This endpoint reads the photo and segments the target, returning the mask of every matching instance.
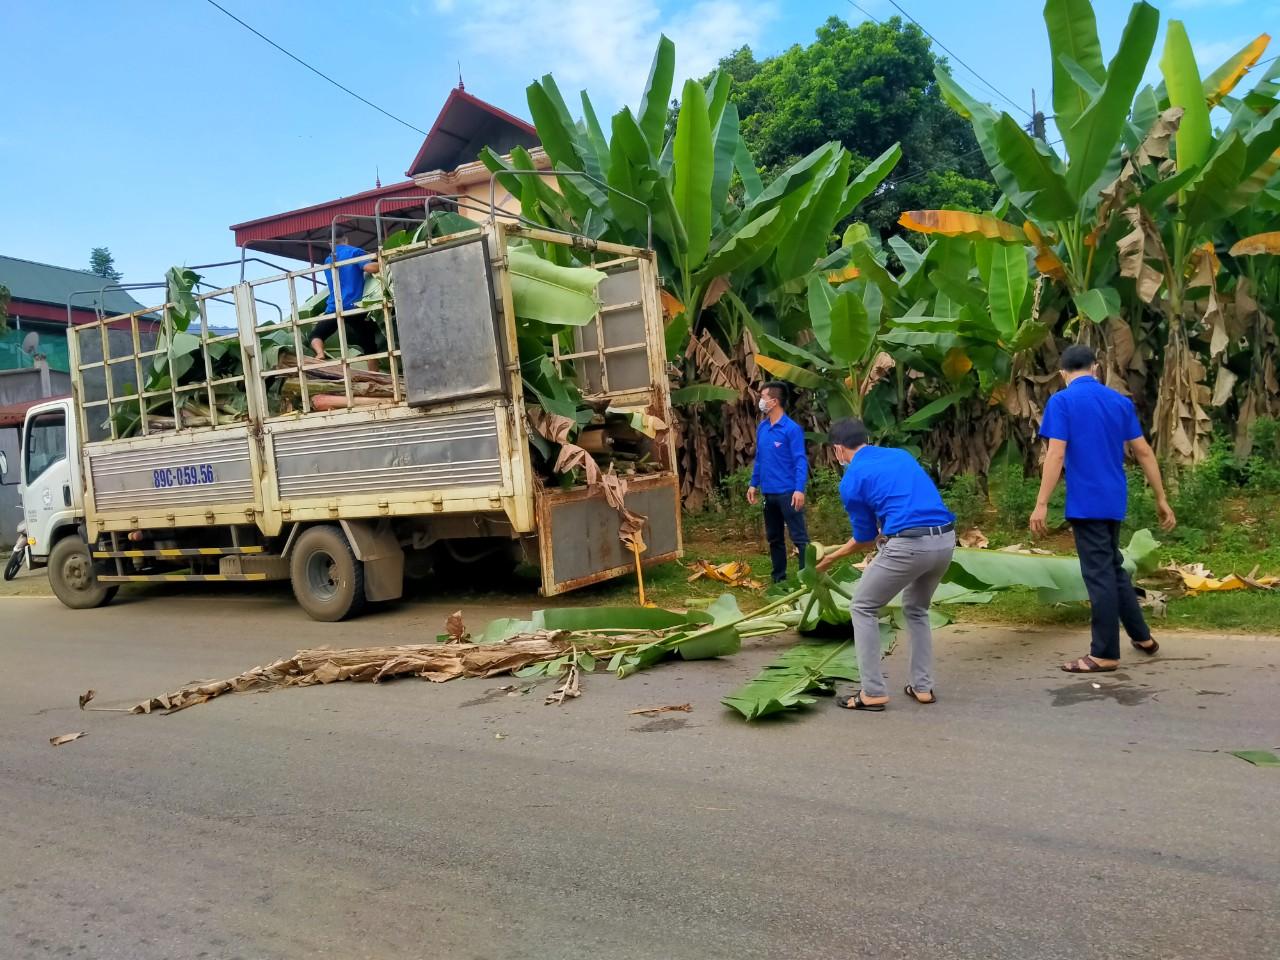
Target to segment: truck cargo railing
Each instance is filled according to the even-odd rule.
[[[196,282],[191,293],[196,315],[189,316],[173,301],[70,326],[71,361],[80,386],[77,398],[91,442],[215,427],[248,420],[255,421],[312,412],[314,396],[339,383],[348,408],[364,390],[355,384],[377,378],[387,385],[385,403],[398,403],[402,398],[399,352],[396,345],[393,309],[388,299],[346,310],[337,296],[333,312],[315,312],[314,303],[326,291],[321,282],[329,271],[336,281],[337,270],[349,264],[362,266],[378,259],[377,253],[221,287]],[[337,357],[309,360],[313,327],[327,320],[334,320],[339,346]],[[376,322],[387,346],[376,352],[353,356],[351,323]],[[294,377],[298,383],[300,410],[273,382]],[[372,362],[387,366],[381,377],[362,377],[357,367]],[[319,288],[315,295],[299,292],[299,280]],[[261,310],[276,314],[268,323],[257,323]],[[143,334],[155,329],[155,346],[146,345]],[[165,288],[165,284],[136,284],[134,290]],[[374,284],[376,296],[384,290],[380,281]],[[219,327],[216,309],[225,320]]]

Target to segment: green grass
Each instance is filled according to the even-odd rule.
[[[1174,598],[1169,601],[1165,619],[1155,618],[1146,610],[1147,620],[1157,634],[1164,630],[1203,630],[1216,633],[1231,632],[1266,634],[1280,634],[1280,591],[1238,591],[1226,593]],[[1090,610],[1086,604],[1047,605],[1040,603],[1034,590],[1015,589],[998,594],[990,604],[980,605],[951,606],[946,609],[958,622],[1067,627],[1087,627],[1090,622]]]

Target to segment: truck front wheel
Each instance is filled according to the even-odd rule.
[[[364,569],[339,526],[325,525],[309,528],[300,535],[290,557],[290,572],[293,591],[298,602],[310,617],[318,621],[335,622],[356,614],[365,606]]]
[[[57,542],[50,553],[48,562],[49,580],[54,593],[63,604],[72,609],[88,609],[104,606],[117,594],[118,586],[100,583],[97,579],[89,547],[79,535],[70,535]]]

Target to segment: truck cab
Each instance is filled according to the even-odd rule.
[[[78,442],[70,397],[35,405],[27,411],[22,433],[19,491],[33,566],[45,566],[54,544],[65,535],[76,532],[83,519],[82,485],[79,477]]]

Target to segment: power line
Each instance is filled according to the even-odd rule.
[[[987,80],[944,44],[922,24],[908,13],[896,0],[888,0],[900,13],[917,26],[938,46],[991,90],[1007,102],[1028,116],[1032,116],[1031,112],[1006,95]]]
[[[207,0],[208,3],[282,53],[334,86],[389,118],[425,136],[429,135],[426,131],[393,114],[345,86],[272,40],[213,0]]]
[[[852,0],[847,0],[847,2],[866,17],[877,24],[881,24],[881,21],[868,11]]]

